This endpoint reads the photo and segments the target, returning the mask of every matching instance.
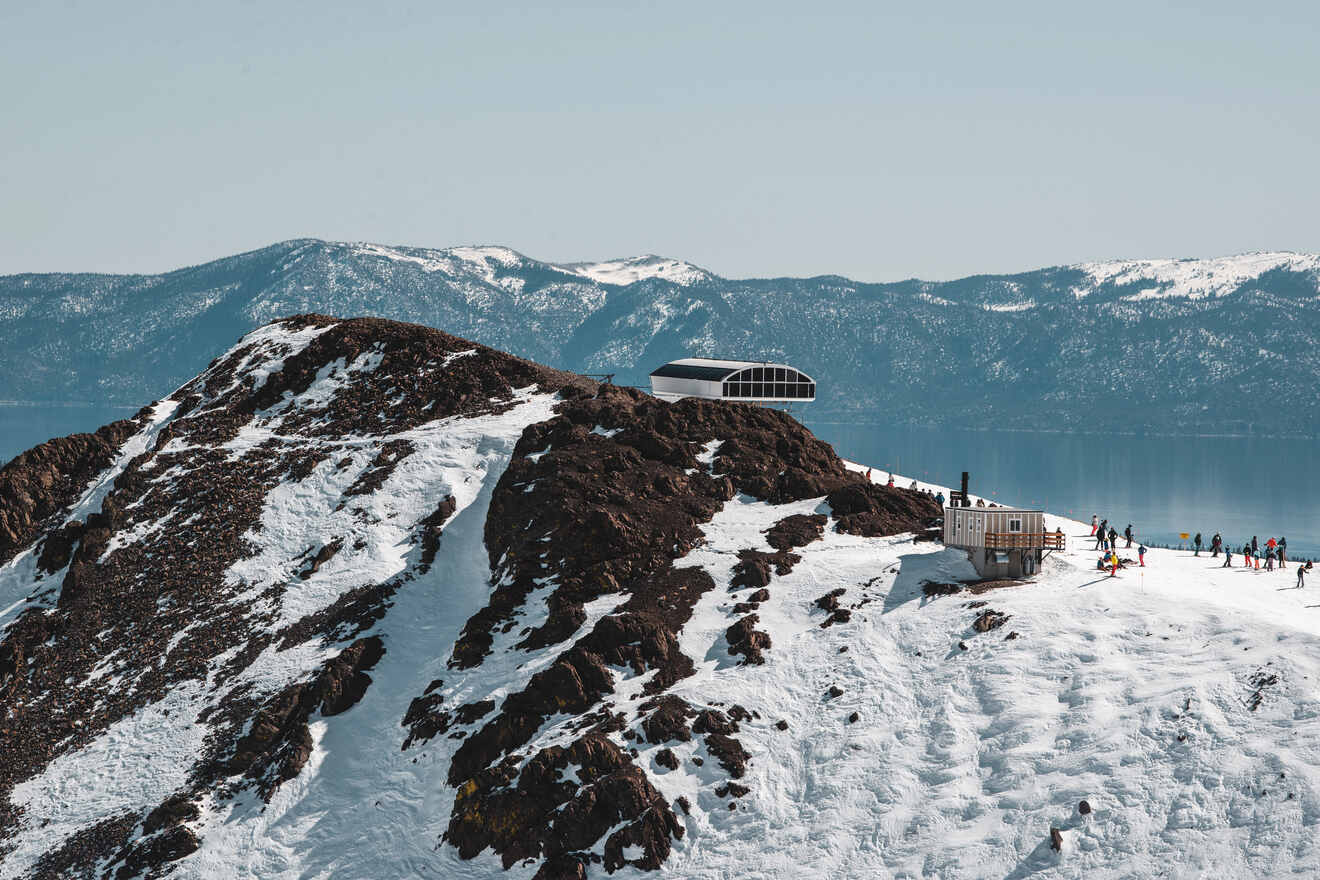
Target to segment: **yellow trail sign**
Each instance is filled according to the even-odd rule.
[[[1189,539],[1190,536],[1189,533],[1179,533],[1179,535],[1180,539],[1185,540]]]

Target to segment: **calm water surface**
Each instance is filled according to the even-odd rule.
[[[971,473],[971,492],[1003,503],[1046,507],[1049,511],[1089,522],[1092,513],[1111,520],[1121,532],[1130,521],[1138,535],[1160,544],[1179,544],[1179,532],[1202,533],[1206,544],[1217,530],[1229,544],[1240,546],[1253,536],[1287,536],[1291,556],[1320,557],[1320,442],[1301,440],[1200,437],[1151,437],[900,429],[810,421],[806,424],[847,459],[945,485],[956,485],[963,469]]]
[[[811,421],[809,416],[803,421],[845,458],[951,486],[957,483],[961,470],[970,470],[972,492],[1009,504],[1039,506],[1086,521],[1094,513],[1115,523],[1120,531],[1129,521],[1145,540],[1177,545],[1179,532],[1202,532],[1207,542],[1216,530],[1238,547],[1252,536],[1287,536],[1292,555],[1320,558],[1320,442],[1303,440],[1182,437],[1178,438],[911,429]],[[136,412],[132,407],[31,406],[0,406],[0,462],[50,438],[93,429]]]

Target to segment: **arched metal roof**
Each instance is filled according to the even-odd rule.
[[[794,370],[809,381],[809,376],[791,365],[776,362],[732,360],[704,358],[686,358],[670,362],[652,371],[649,376],[702,380],[702,381],[721,381],[728,377],[745,369],[770,367]]]

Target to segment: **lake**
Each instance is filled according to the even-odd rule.
[[[1256,438],[1108,436],[1021,432],[937,430],[816,422],[807,417],[804,423],[847,459],[922,480],[956,487],[963,469],[970,472],[970,492],[1005,504],[1044,508],[1088,523],[1092,514],[1109,519],[1121,533],[1130,521],[1138,536],[1160,544],[1179,545],[1179,532],[1202,533],[1206,544],[1217,530],[1228,544],[1239,547],[1256,534],[1262,543],[1270,536],[1287,536],[1291,556],[1320,557],[1320,443],[1310,440]]]
[[[929,481],[956,486],[962,470],[970,471],[972,492],[1009,505],[1037,506],[1087,522],[1093,513],[1110,519],[1120,531],[1130,521],[1140,536],[1152,542],[1177,545],[1179,532],[1202,533],[1207,543],[1216,530],[1237,547],[1254,536],[1287,536],[1292,556],[1320,557],[1320,444],[1306,440],[1255,438],[1106,436],[1039,433],[942,430],[818,422],[806,417],[805,424],[847,459]],[[92,429],[135,412],[133,407],[45,406],[0,406],[0,462],[49,438]]]

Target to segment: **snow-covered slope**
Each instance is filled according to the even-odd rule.
[[[60,481],[61,458],[32,456],[0,471],[0,486],[47,485],[55,511],[4,554],[0,587],[0,877],[686,877],[1278,877],[1320,873],[1319,603],[1286,572],[1260,573],[1162,549],[1112,579],[1097,571],[1081,524],[1049,517],[1070,539],[1035,582],[975,592],[966,558],[941,546],[926,528],[939,509],[923,492],[872,484],[784,414],[735,404],[661,403],[631,390],[593,384],[422,327],[308,316],[257,329],[195,380],[139,414],[95,478]],[[16,523],[17,493],[0,500],[0,524]]]
[[[651,255],[637,257],[594,263],[558,264],[561,268],[599,283],[622,286],[649,279],[660,279],[682,285],[689,285],[716,277],[703,269],[683,261]]]
[[[1154,260],[1134,260],[1084,263],[1074,267],[1086,273],[1096,287],[1111,284],[1117,286],[1139,285],[1142,290],[1123,298],[1134,301],[1145,299],[1178,297],[1194,299],[1227,295],[1271,272],[1280,271],[1302,274],[1320,272],[1320,256],[1283,252],[1270,252],[1211,259]],[[1077,296],[1084,296],[1087,291],[1079,288]]]

